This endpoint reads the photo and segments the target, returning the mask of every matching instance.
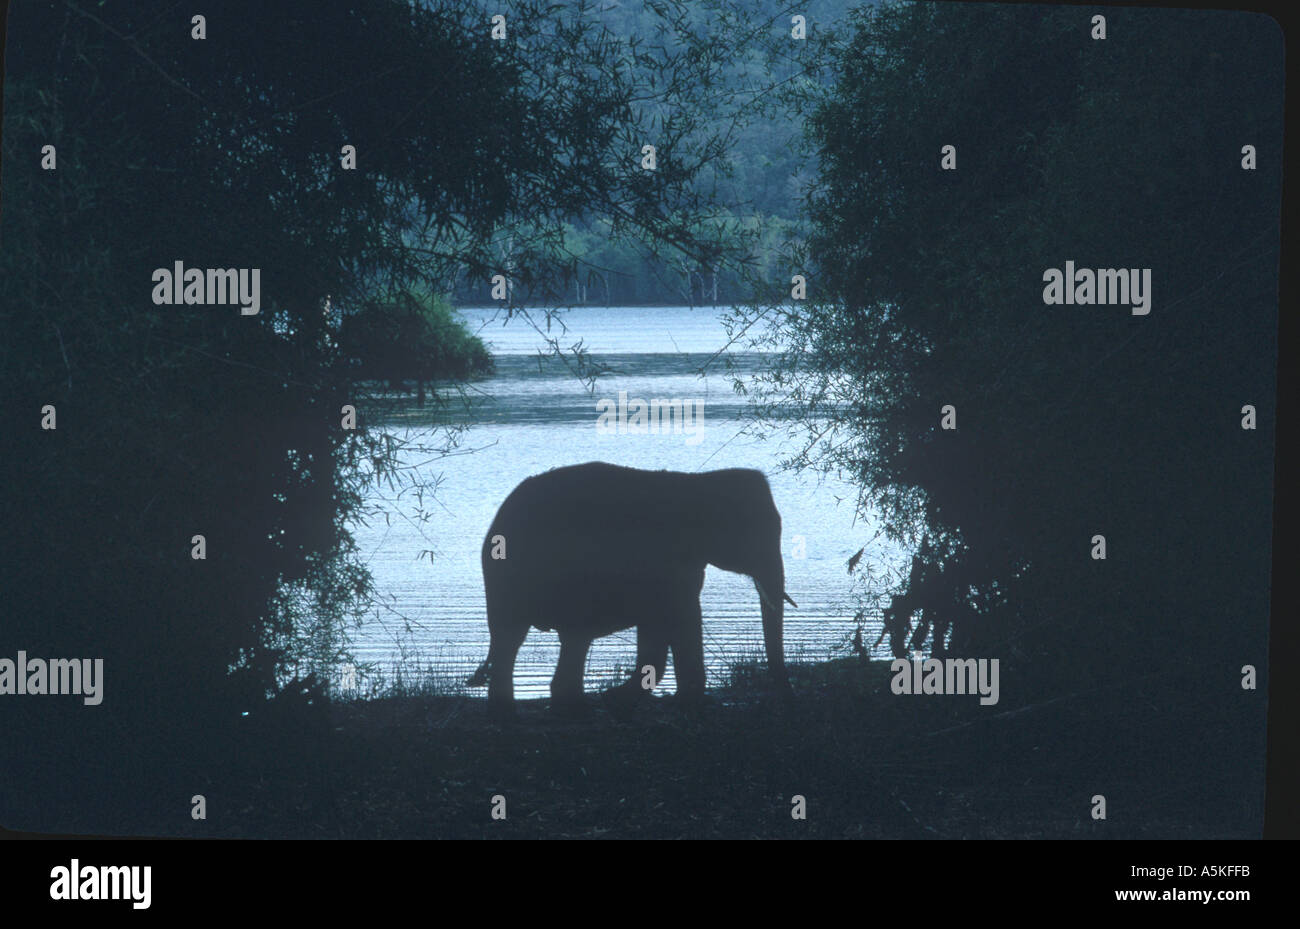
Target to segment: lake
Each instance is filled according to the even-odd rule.
[[[597,460],[634,467],[692,472],[732,467],[756,468],[767,474],[782,521],[787,590],[800,607],[786,609],[785,648],[788,661],[820,660],[843,654],[856,628],[854,582],[845,564],[862,546],[877,587],[890,570],[896,580],[907,555],[886,541],[874,519],[855,518],[856,488],[835,478],[781,470],[780,462],[798,448],[780,429],[744,435],[741,415],[747,400],[733,391],[731,375],[716,355],[728,342],[719,307],[577,307],[563,312],[567,333],[552,332],[566,348],[581,340],[593,361],[610,367],[591,394],[569,368],[555,360],[538,363],[544,337],[523,318],[508,321],[500,307],[462,309],[460,314],[492,351],[497,371],[468,387],[472,410],[460,415],[467,425],[454,455],[439,458],[434,451],[445,442],[446,430],[434,424],[436,408],[408,403],[384,415],[383,428],[406,442],[400,463],[416,467],[425,487],[422,500],[413,486],[373,487],[366,501],[378,513],[352,531],[384,604],[354,635],[353,651],[361,665],[372,663],[391,684],[398,669],[407,685],[429,679],[453,688],[482,662],[489,648],[479,548],[496,509],[520,480],[555,467]],[[701,598],[709,687],[723,683],[735,662],[763,656],[759,599],[750,579],[709,567]],[[597,430],[597,401],[618,403],[621,391],[630,400],[696,401],[702,414],[694,434],[632,434]],[[547,697],[559,650],[557,634],[532,629],[520,652],[514,674],[518,698]],[[635,663],[635,629],[596,640],[587,659],[586,685],[589,692],[627,679]],[[734,353],[735,371],[752,374],[765,362],[761,353]],[[865,622],[864,639],[869,647],[881,629],[878,613]],[[671,664],[659,692],[674,690]],[[381,680],[371,675],[360,678],[363,690]]]

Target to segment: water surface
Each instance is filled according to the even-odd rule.
[[[417,466],[426,485],[421,504],[415,488],[374,488],[367,500],[383,512],[353,533],[387,605],[355,635],[354,654],[390,673],[398,667],[451,682],[466,678],[486,656],[488,641],[479,553],[482,540],[499,504],[523,478],[560,466],[598,460],[637,468],[699,471],[731,467],[756,468],[767,473],[782,520],[788,591],[800,607],[786,610],[785,638],[787,660],[817,660],[836,655],[854,633],[857,604],[845,562],[865,543],[874,573],[900,568],[902,558],[869,521],[854,518],[855,488],[833,478],[780,470],[780,461],[796,448],[779,430],[747,436],[740,415],[747,398],[737,395],[719,352],[728,345],[718,308],[672,307],[574,308],[563,313],[568,332],[552,331],[566,349],[581,340],[594,362],[610,367],[591,393],[565,364],[537,360],[546,339],[524,319],[505,320],[497,307],[462,310],[463,318],[489,345],[497,367],[494,375],[471,385],[467,428],[453,457],[434,456],[446,434],[433,425],[434,409],[406,405],[389,415],[384,427],[408,442],[400,461]],[[709,567],[702,595],[709,686],[717,686],[736,662],[764,654],[758,597],[749,579]],[[617,401],[621,391],[630,399],[702,401],[703,419],[695,434],[601,434],[597,428],[597,400]],[[517,697],[546,697],[558,654],[557,634],[532,629],[520,652],[515,677]],[[627,678],[636,660],[634,629],[595,641],[585,673],[589,692]],[[764,356],[730,348],[739,372],[756,371]],[[880,626],[872,616],[864,633],[870,646]],[[671,662],[662,690],[674,690]],[[413,514],[420,508],[430,515],[423,521]]]

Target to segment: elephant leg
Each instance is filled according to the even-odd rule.
[[[592,641],[590,637],[570,633],[561,635],[561,650],[556,670],[551,683],[551,690],[554,707],[572,709],[580,708],[583,703],[583,686],[586,657]]]
[[[637,627],[637,655],[636,666],[631,677],[619,689],[625,696],[636,697],[648,696],[651,692],[644,685],[647,666],[653,668],[654,675],[653,679],[656,686],[662,679],[666,670],[668,647],[668,641],[661,631],[643,624]]]
[[[671,642],[678,694],[683,700],[700,701],[704,696],[706,679],[702,635],[702,615],[699,600],[695,597],[683,616],[678,619]]]
[[[491,616],[489,620],[490,636],[490,646],[487,660],[489,693],[488,704],[489,713],[494,716],[510,716],[514,711],[513,673],[517,654],[528,632],[528,625],[501,621],[493,622]]]

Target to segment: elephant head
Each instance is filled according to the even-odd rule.
[[[765,647],[770,673],[778,687],[788,688],[783,648],[784,603],[796,604],[785,591],[784,567],[781,552],[781,521],[765,476],[759,471],[744,469],[727,469],[696,475],[702,484],[703,509],[707,519],[705,560],[718,568],[746,575],[752,579],[759,596]]]

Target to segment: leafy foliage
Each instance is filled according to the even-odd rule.
[[[823,171],[810,202],[810,304],[750,308],[772,320],[786,353],[767,381],[767,413],[795,416],[808,440],[801,462],[852,474],[898,538],[932,539],[934,563],[971,608],[952,630],[959,649],[1035,660],[1057,686],[1076,677],[1119,671],[1154,654],[1207,656],[1226,646],[1262,657],[1267,591],[1281,144],[1281,47],[1276,27],[1262,16],[1108,9],[1109,39],[1094,42],[1077,10],[956,4],[893,4],[860,13],[852,36],[834,53],[839,75],[809,123]],[[1043,272],[1068,260],[1086,268],[1152,268],[1154,297],[1149,317],[1132,316],[1126,307],[1043,305]],[[1258,172],[1240,169],[1243,142],[1266,154]],[[1239,428],[1245,402],[1259,409],[1258,432]],[[1094,533],[1109,539],[1108,561],[1089,558]],[[958,170],[940,171],[940,148],[957,149]],[[940,429],[941,407],[955,406],[957,430]]]
[[[489,372],[492,367],[491,357],[481,339],[466,332],[448,302],[438,295],[402,291],[389,300],[368,302],[362,309],[345,317],[339,335],[340,349],[352,367],[353,376],[359,379],[385,380],[391,383],[417,381],[423,393],[423,383],[443,379],[464,379]]]
[[[340,428],[342,406],[356,400],[360,377],[461,378],[481,369],[484,356],[432,298],[458,276],[482,279],[501,269],[539,292],[562,278],[564,224],[591,215],[658,248],[699,254],[706,248],[692,226],[705,211],[694,182],[720,150],[706,76],[726,63],[725,45],[701,56],[701,42],[674,33],[684,22],[679,4],[661,7],[662,42],[651,48],[591,27],[584,3],[558,8],[526,1],[507,4],[510,40],[492,41],[489,22],[467,3],[378,0],[341,4],[231,0],[204,7],[209,37],[193,42],[189,13],[161,3],[26,3],[11,16],[5,109],[3,251],[0,255],[0,376],[10,423],[10,525],[21,527],[17,557],[4,559],[3,588],[14,597],[10,634],[36,654],[103,656],[119,694],[111,706],[155,720],[178,721],[180,706],[250,707],[289,682],[324,670],[346,652],[348,623],[374,594],[346,529],[368,481],[392,476],[394,437]],[[153,305],[151,272],[180,260],[188,267],[259,268],[262,314],[243,318],[231,307]],[[653,118],[663,169],[647,177],[634,162]],[[673,78],[650,92],[635,84],[630,61]],[[42,171],[38,154],[45,143],[57,145],[58,170]],[[39,410],[55,405],[59,428],[39,430]],[[357,170],[340,170],[343,145],[356,146]],[[191,559],[192,536],[206,536],[207,560]]]

